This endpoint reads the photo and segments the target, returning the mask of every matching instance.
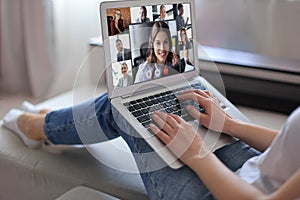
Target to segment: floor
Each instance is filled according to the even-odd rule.
[[[266,110],[254,109],[254,108],[237,105],[241,112],[245,114],[253,123],[271,128],[276,129],[280,129],[286,120],[288,116],[285,114],[267,111]],[[12,108],[20,108],[23,101],[25,100],[35,104],[41,103],[41,100],[30,97],[28,96],[17,95],[13,96],[0,96],[0,119],[2,119],[7,112]]]

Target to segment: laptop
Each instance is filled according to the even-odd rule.
[[[107,88],[110,101],[114,107],[123,117],[169,166],[175,169],[182,167],[183,163],[150,131],[151,115],[157,110],[164,112],[176,114],[180,116],[197,128],[207,146],[214,151],[233,141],[232,137],[211,131],[200,125],[198,121],[190,117],[184,108],[183,104],[192,104],[201,112],[205,112],[202,107],[191,101],[187,102],[179,102],[177,96],[186,89],[209,90],[218,100],[222,108],[232,117],[244,120],[248,119],[202,76],[200,72],[201,67],[198,63],[198,52],[206,54],[202,51],[198,51],[199,46],[195,40],[196,32],[195,2],[191,0],[178,1],[174,0],[163,0],[152,0],[150,1],[117,1],[101,2],[100,7],[100,15],[105,53],[106,77]]]

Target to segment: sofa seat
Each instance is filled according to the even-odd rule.
[[[101,192],[85,187],[81,186],[77,186],[79,187],[76,187],[67,192],[55,200],[81,200],[85,199],[90,200],[119,200],[116,198]]]
[[[17,136],[2,126],[4,122],[0,121],[0,175],[1,179],[0,184],[0,199],[11,200],[21,199],[40,200],[55,199],[71,189],[78,186],[85,186],[91,189],[108,194],[114,197],[122,199],[147,199],[147,195],[142,181],[139,174],[134,160],[125,141],[120,137],[111,141],[85,146],[81,145],[71,146],[46,146],[41,149],[28,149]],[[57,108],[72,105],[73,92],[69,92],[42,103],[38,106],[56,109]]]

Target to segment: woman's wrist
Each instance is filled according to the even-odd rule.
[[[208,160],[211,155],[212,157],[212,152],[206,151],[208,152],[203,152],[195,156],[190,158],[188,162],[185,164],[194,171],[197,171],[200,166],[201,168],[201,165],[205,162],[206,162],[207,158]]]
[[[196,169],[196,168],[205,158],[211,154],[211,153],[205,146],[204,144],[201,149],[199,153],[192,156],[184,163],[192,169]]]
[[[229,118],[228,118],[225,123],[223,132],[229,135],[234,137],[236,132],[237,127],[240,125],[240,121],[235,119]]]

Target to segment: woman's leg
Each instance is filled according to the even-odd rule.
[[[192,170],[185,166],[176,170],[172,169],[165,164],[153,150],[136,132],[118,112],[112,108],[110,103],[107,98],[107,94],[96,99],[74,107],[51,112],[46,115],[44,126],[44,131],[48,139],[55,144],[70,144],[93,143],[113,138],[121,135],[129,146],[134,156],[150,199],[213,199],[210,193]],[[244,162],[250,158],[260,153],[250,148],[242,142],[239,141],[219,149],[215,153],[224,164],[234,171],[241,167]]]
[[[119,135],[116,123],[113,119],[111,112],[111,105],[108,99],[107,93],[97,98],[76,106],[58,110],[48,113],[45,118],[44,129],[45,134],[50,141],[54,144],[88,144],[101,142],[118,137]]]
[[[29,138],[35,140],[48,140],[54,144],[86,144],[102,142],[119,136],[117,126],[112,118],[111,109],[111,105],[107,97],[107,93],[97,98],[73,107],[52,111],[45,109],[37,111],[34,107],[33,109],[37,112],[33,113],[25,112],[18,117],[17,124],[20,130]]]

